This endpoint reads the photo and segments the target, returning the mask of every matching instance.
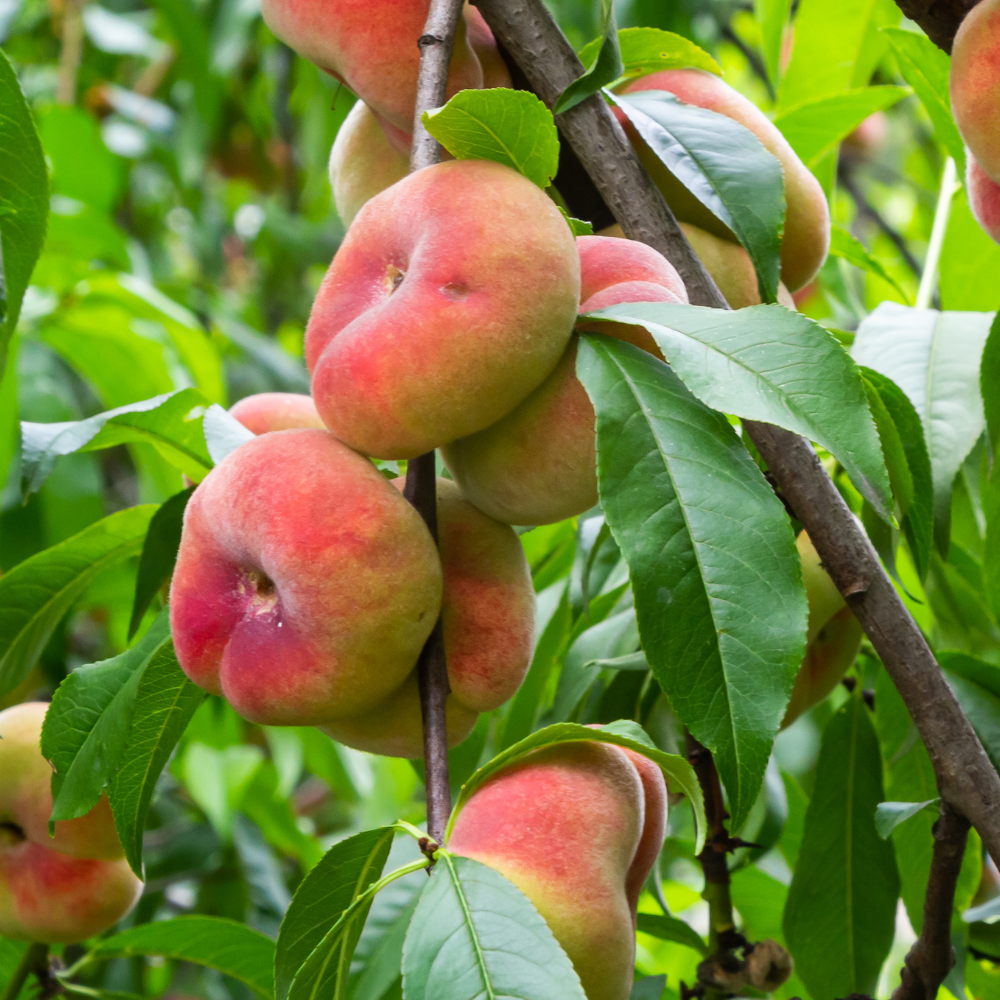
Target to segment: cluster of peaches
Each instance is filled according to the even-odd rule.
[[[514,527],[552,523],[584,512],[598,502],[593,408],[574,371],[579,314],[626,301],[688,301],[675,267],[653,249],[613,233],[576,239],[553,200],[519,172],[489,161],[452,161],[407,173],[425,0],[264,0],[264,16],[276,34],[360,95],[331,152],[331,177],[337,208],[349,229],[316,297],[305,339],[313,395],[262,394],[238,402],[231,414],[256,435],[211,471],[189,499],[169,600],[177,661],[196,684],[225,698],[247,719],[263,725],[317,725],[348,746],[381,754],[418,757],[422,744],[416,661],[437,620],[441,620],[451,692],[446,707],[449,746],[462,742],[481,713],[499,707],[515,693],[529,666],[535,638],[535,599],[529,569]],[[481,786],[458,818],[448,849],[488,863],[531,897],[574,963],[589,1000],[626,1000],[631,984],[636,902],[663,841],[667,794],[660,769],[642,756],[603,743],[572,743],[539,751]],[[0,933],[35,940],[80,940],[121,918],[140,887],[122,859],[105,800],[76,823],[95,826],[82,857],[69,834],[48,839],[49,771],[37,748],[44,706],[20,706],[0,714],[0,754],[24,751],[23,792],[1,805]],[[781,270],[784,296],[811,280],[827,253],[830,220],[821,188],[764,114],[719,79],[699,70],[670,70],[631,83],[626,90],[662,89],[749,127],[783,165],[788,198]],[[810,602],[809,648],[785,722],[828,693],[854,657],[860,632],[804,535],[798,540]],[[632,132],[632,140],[724,294],[735,309],[759,301],[754,267],[732,233],[699,206]],[[511,84],[489,29],[474,7],[467,7],[455,41],[448,91]],[[401,491],[370,459],[407,460],[440,447],[453,479],[438,479],[439,545]],[[84,912],[68,887],[102,878],[104,908],[85,921],[51,916]],[[602,324],[599,330],[660,356],[653,339],[640,328]]]
[[[982,228],[995,242],[1000,243],[1000,0],[981,0],[962,21],[954,41],[949,83],[953,114],[967,149],[966,187],[971,210]]]

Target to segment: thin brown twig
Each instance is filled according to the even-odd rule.
[[[423,730],[428,833],[441,845],[451,806],[447,751],[446,704],[449,687],[442,629],[439,619],[421,653],[417,665]],[[442,154],[441,146],[425,129],[421,120],[423,112],[444,104],[454,36],[462,14],[463,0],[431,0],[427,22],[418,44],[421,52],[410,166],[412,172],[440,162]],[[436,466],[434,451],[411,460],[408,464],[404,495],[422,516],[436,542],[437,538]]]
[[[934,845],[929,878],[924,904],[923,923],[920,936],[907,955],[901,974],[901,982],[892,995],[892,1000],[934,1000],[942,983],[956,960],[951,939],[951,924],[956,886],[964,856],[970,823],[942,800],[938,819],[934,826]]]
[[[767,464],[781,492],[811,537],[829,574],[850,605],[901,694],[931,758],[942,797],[973,823],[994,859],[1000,858],[1000,779],[941,672],[925,639],[895,590],[872,547],[821,464],[811,443],[798,435],[775,426],[747,420],[742,424]],[[729,307],[688,242],[664,200],[643,169],[626,136],[600,95],[595,95],[557,117],[557,122],[629,238],[641,240],[663,253],[681,273],[692,303],[717,308]],[[478,0],[478,6],[492,30],[524,71],[536,93],[550,108],[565,88],[582,73],[584,67],[540,0]]]
[[[82,0],[64,0],[61,31],[61,44],[56,93],[56,103],[63,105],[75,105],[79,71],[82,60],[84,37],[82,14]]]

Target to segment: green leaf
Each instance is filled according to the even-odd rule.
[[[498,88],[486,90],[468,90],[459,92],[442,108],[425,112],[421,118],[429,132],[457,159],[478,159],[491,160],[513,168],[542,188],[548,187],[558,168],[559,140],[552,113],[538,98],[529,92]]]
[[[837,457],[860,492],[887,519],[891,519],[892,505],[890,485],[879,441],[859,372],[834,337],[814,320],[779,306],[756,306],[733,311],[666,303],[622,304],[587,314],[588,319],[607,319],[644,326],[655,339],[665,358],[689,390],[707,406],[745,418],[776,424],[816,441]]]
[[[791,6],[791,0],[754,0],[754,11],[761,30],[764,60],[768,76],[775,93],[778,91],[781,78],[781,59],[784,34]]]
[[[950,57],[922,33],[887,26],[882,30],[895,56],[900,74],[916,93],[932,121],[939,140],[959,167],[960,173],[964,175],[966,163],[964,145],[952,115],[949,90]]]
[[[889,838],[894,829],[923,810],[928,806],[936,804],[940,799],[934,798],[923,802],[882,802],[876,807],[875,825],[878,835],[884,840]]]
[[[580,339],[576,371],[597,412],[598,479],[605,515],[630,568],[643,650],[674,710],[698,740],[711,750],[728,793],[734,828],[739,828],[755,800],[803,653],[807,612],[800,565],[788,516],[724,416],[709,410],[687,391],[672,370],[646,352],[610,337],[586,336]]]
[[[994,318],[982,353],[979,378],[980,389],[983,402],[985,420],[991,447],[995,453],[1000,442],[1000,312]]]
[[[962,189],[952,199],[952,208],[939,266],[939,290],[944,310],[965,310],[992,311],[998,307],[998,296],[995,284],[995,275],[1000,272],[1000,248],[982,229],[971,213],[966,192]]]
[[[830,255],[844,259],[849,263],[880,278],[892,286],[904,300],[909,301],[905,291],[876,258],[869,253],[862,243],[846,230],[834,224],[831,229]]]
[[[672,792],[686,794],[691,804],[696,830],[696,852],[701,850],[705,836],[705,818],[702,792],[692,767],[683,757],[663,752],[656,747],[641,726],[629,720],[621,720],[611,724],[593,727],[570,723],[560,723],[546,727],[506,749],[476,771],[462,787],[454,805],[445,834],[446,843],[461,810],[478,788],[500,770],[538,749],[565,742],[591,741],[604,742],[627,748],[647,757],[659,765]]]
[[[908,94],[907,89],[894,86],[872,86],[852,90],[801,105],[777,118],[775,124],[808,168],[814,169],[825,156],[830,153],[862,122],[871,115],[892,106]]]
[[[995,767],[1000,771],[1000,668],[963,653],[943,652],[939,658],[947,680]]]
[[[667,169],[699,202],[731,230],[753,260],[763,303],[776,303],[780,271],[781,240],[785,222],[784,175],[780,164],[749,129],[724,115],[680,102],[674,95],[660,91],[644,91],[617,97],[610,95],[616,106],[622,110],[648,147],[658,157]]]
[[[90,583],[99,573],[138,554],[156,505],[143,505],[112,514],[66,540],[20,563],[0,579],[0,698],[10,692],[27,676],[56,627]]]
[[[124,161],[111,152],[103,140],[97,118],[83,108],[64,104],[51,104],[39,111],[38,126],[45,153],[52,166],[52,191],[75,199],[109,215],[122,192],[124,177]]]
[[[207,400],[197,389],[185,389],[118,407],[82,420],[56,423],[22,422],[22,472],[27,493],[35,492],[42,486],[58,457],[78,452],[95,451],[123,444],[143,442],[153,444],[165,458],[190,477],[199,481],[212,467],[202,431],[202,416]]]
[[[673,916],[647,913],[638,913],[637,918],[637,930],[662,940],[670,941],[681,944],[696,951],[703,957],[708,957],[708,947],[700,936],[689,924]]]
[[[142,847],[145,822],[157,780],[187,725],[205,696],[205,692],[188,679],[180,669],[171,644],[160,649],[145,666],[138,685],[122,763],[109,782],[108,791],[117,831],[130,866],[142,878]]]
[[[863,375],[885,455],[894,494],[901,510],[901,527],[907,539],[919,579],[923,581],[927,574],[933,540],[933,491],[931,467],[920,419],[908,398],[891,379],[870,369],[863,369]]]
[[[881,759],[876,734],[861,697],[852,697],[833,717],[824,730],[813,797],[806,816],[804,837],[784,913],[784,932],[799,975],[815,1000],[830,1000],[857,992],[871,995],[894,936],[899,881],[892,845],[879,837],[875,827],[875,808],[883,800]]]
[[[572,217],[560,206],[558,206],[572,232],[575,237],[594,234],[593,225],[589,222]]]
[[[129,639],[135,634],[145,613],[156,594],[171,576],[175,564],[181,538],[184,510],[196,487],[192,486],[165,500],[151,520],[140,557],[135,593],[129,627]]]
[[[222,462],[230,453],[243,444],[253,439],[255,435],[218,404],[212,404],[205,413],[202,423],[205,444],[212,461],[216,465]]]
[[[601,0],[601,29],[599,49],[592,65],[577,79],[564,90],[555,103],[553,110],[555,114],[560,114],[572,108],[622,77],[625,69],[620,52],[613,0]]]
[[[49,204],[48,177],[43,152],[28,105],[21,91],[16,74],[5,54],[0,51],[0,187],[4,211],[0,217],[0,377],[6,368],[8,345],[19,317],[23,297],[44,241]]]
[[[76,668],[57,688],[44,722],[41,739],[42,753],[55,769],[52,778],[53,807],[50,823],[84,816],[94,807],[123,758],[139,683],[146,665],[170,640],[169,616],[163,610],[137,645],[114,658]]]
[[[664,996],[667,978],[666,974],[648,976],[635,980],[628,1000],[660,1000]]]
[[[369,908],[359,909],[338,940],[329,943],[319,977],[314,980],[297,978],[297,974],[352,904],[381,877],[395,832],[393,827],[383,827],[358,834],[335,844],[299,885],[282,923],[276,948],[274,977],[277,1000],[285,1000],[294,982],[295,995],[314,996],[330,964],[335,975],[333,990],[323,996],[341,997],[346,986],[351,958]]]
[[[860,324],[851,352],[856,362],[887,376],[908,396],[923,424],[933,479],[935,540],[942,555],[948,551],[951,491],[954,477],[985,427],[979,384],[979,363],[993,317],[989,314],[916,309],[885,301]]]
[[[265,1000],[273,998],[273,962],[275,950],[274,942],[261,933],[234,921],[217,917],[194,915],[143,924],[99,941],[90,951],[88,958],[101,960],[118,957],[131,957],[141,955],[158,955],[215,969],[242,983]]]
[[[620,79],[609,84],[611,88],[626,80],[640,77],[659,71],[682,68],[698,68],[717,75],[722,75],[722,70],[714,58],[707,52],[683,36],[670,31],[652,27],[630,27],[618,30],[618,41],[624,68]],[[595,59],[602,43],[602,38],[596,38],[587,44],[579,53],[582,62],[588,64]]]
[[[422,893],[407,934],[403,954],[403,987],[406,1000],[468,1000],[472,998],[518,998],[522,1000],[585,1000],[578,975],[546,923],[529,899],[500,873],[476,861],[442,851]]]

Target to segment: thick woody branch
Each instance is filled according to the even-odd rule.
[[[868,540],[821,465],[810,442],[776,426],[744,421],[744,429],[764,458],[782,496],[809,533],[827,571],[849,603],[900,692],[932,759],[942,797],[974,824],[993,858],[1000,859],[1000,780],[942,674],[925,639],[896,592]],[[685,238],[666,203],[641,166],[622,129],[601,97],[594,96],[558,117],[556,121],[628,237],[646,242],[664,254],[682,274],[692,303],[727,309],[727,304]],[[551,106],[565,87],[582,72],[583,66],[540,0],[476,0],[491,29],[525,73],[539,97]]]
[[[922,932],[906,957],[901,976],[901,982],[892,995],[892,1000],[934,1000],[942,983],[956,961],[951,939],[951,924],[956,886],[963,860],[969,827],[969,822],[942,800],[938,819],[934,826],[934,845],[929,880],[925,898]]]
[[[439,619],[421,653],[417,665],[423,729],[428,834],[441,845],[451,807],[448,768],[445,708],[449,687],[441,623]],[[463,7],[463,0],[432,0],[424,32],[418,43],[421,53],[410,167],[413,171],[441,162],[442,148],[422,125],[422,112],[444,104],[454,36]],[[437,540],[436,471],[435,453],[431,452],[409,461],[404,494],[422,516],[436,542]]]
[[[896,0],[898,6],[906,16],[917,23],[934,43],[950,54],[955,34],[961,21],[979,0]]]

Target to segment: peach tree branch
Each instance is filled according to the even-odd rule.
[[[451,807],[448,768],[445,707],[449,686],[440,617],[420,655],[417,666],[423,731],[428,833],[439,844],[443,844],[444,833]],[[420,60],[410,170],[414,171],[441,162],[442,148],[423,126],[421,116],[425,111],[444,105],[454,36],[462,14],[463,0],[432,0],[423,34],[419,40]],[[408,462],[404,495],[422,516],[436,543],[437,539],[437,516],[435,456],[433,451]]]

